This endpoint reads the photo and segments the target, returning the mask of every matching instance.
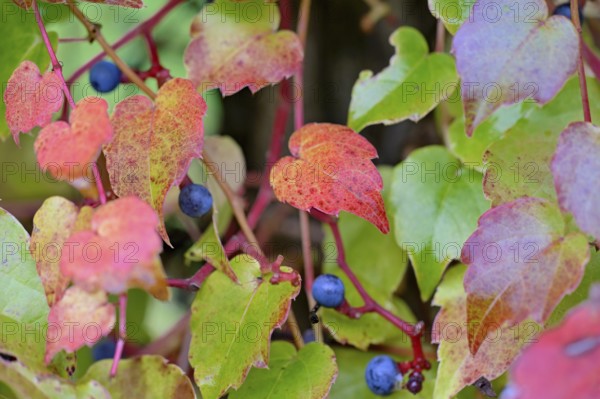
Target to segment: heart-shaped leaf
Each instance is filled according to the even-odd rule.
[[[293,399],[321,399],[327,397],[332,384],[337,375],[337,367],[334,353],[329,346],[319,343],[311,343],[303,347],[297,352],[293,345],[284,341],[277,341],[272,343],[268,369],[252,369],[245,382],[240,389],[229,394],[229,399],[263,399],[267,397]]]
[[[590,255],[586,236],[578,232],[567,233],[567,228],[559,209],[549,201],[530,197],[524,197],[489,210],[480,218],[478,228],[464,244],[462,255],[463,262],[469,266],[464,279],[464,286],[467,293],[467,312],[469,347],[473,354],[477,353],[487,335],[506,323],[513,326],[527,319],[543,324],[563,297],[577,288]]]
[[[45,290],[49,306],[60,300],[69,283],[69,279],[60,273],[60,262],[61,252],[64,242],[69,236],[75,224],[79,210],[76,205],[62,197],[51,197],[46,199],[35,215],[33,221],[34,225],[30,245],[31,254],[36,262],[37,270]]]
[[[151,205],[159,216],[160,223],[159,232],[166,243],[171,245],[164,225],[163,206],[166,195],[170,188],[179,184],[186,175],[192,159],[201,157],[203,145],[203,117],[206,111],[206,103],[196,91],[191,82],[185,79],[175,78],[164,84],[159,91],[154,103],[145,96],[132,96],[116,105],[111,120],[115,130],[115,139],[104,148],[111,185],[115,193],[120,197],[136,195]]]
[[[47,171],[57,179],[62,180],[74,181],[84,176],[91,179],[91,167],[98,157],[102,145],[107,143],[113,138],[113,130],[107,113],[108,105],[104,99],[87,98],[80,101],[69,117],[69,124],[62,121],[53,122],[42,129],[35,142],[34,147],[38,162],[43,171]]]
[[[245,254],[231,260],[231,265],[240,283],[236,283],[223,273],[213,273],[203,284],[192,306],[192,313],[190,325],[192,333],[189,356],[190,363],[195,370],[195,378],[204,399],[216,399],[221,397],[231,388],[238,388],[243,382],[252,366],[263,368],[267,366],[271,332],[285,321],[291,305],[291,300],[297,296],[300,286],[294,286],[288,281],[277,284],[270,283],[270,275],[262,275],[258,262]]]
[[[6,105],[6,121],[16,143],[19,144],[19,133],[27,133],[37,126],[44,127],[51,122],[53,114],[62,108],[63,96],[59,79],[54,72],[49,71],[42,76],[37,65],[30,61],[23,61],[13,73],[7,83],[3,98]]]
[[[109,303],[106,293],[102,291],[90,293],[76,286],[72,286],[65,292],[63,297],[51,307],[48,319],[48,330],[46,336],[46,344],[45,361],[47,365],[57,353],[63,349],[70,353],[86,345],[91,347],[104,336],[108,335],[115,325],[115,306]]]
[[[585,399],[595,399],[600,397],[600,386],[597,379],[600,374],[600,364],[597,360],[600,356],[600,286],[594,286],[589,300],[569,313],[561,325],[545,332],[540,336],[538,341],[526,349],[511,368],[510,377],[510,382],[502,397],[508,399],[526,399],[533,398],[556,399],[572,398]]]
[[[463,387],[473,384],[482,376],[490,380],[494,380],[506,371],[511,363],[525,345],[534,341],[542,327],[532,321],[526,321],[516,326],[510,327],[504,326],[494,335],[485,340],[476,355],[472,355],[469,350],[467,335],[467,298],[463,286],[463,276],[466,270],[465,265],[457,265],[448,271],[438,288],[432,304],[441,307],[432,326],[432,343],[438,343],[438,357],[439,363],[433,398],[438,399],[453,399]]]
[[[314,208],[327,214],[336,215],[342,210],[355,214],[374,224],[379,230],[386,234],[389,230],[389,224],[385,211],[381,192],[383,185],[382,179],[371,159],[378,157],[375,148],[364,138],[346,126],[323,123],[311,123],[293,133],[289,140],[289,148],[292,155],[280,159],[271,170],[270,181],[278,200],[287,203],[301,210],[307,210]]]
[[[551,100],[577,68],[579,52],[579,37],[571,21],[561,16],[548,17],[548,8],[545,0],[478,0],[473,6],[473,13],[458,31],[453,41],[453,52],[456,57],[457,70],[461,78],[461,94],[464,104],[466,133],[470,136],[475,128],[495,110],[504,104],[510,104],[531,98],[540,103],[545,103]]]
[[[112,399],[128,399],[137,398],[160,399],[192,399],[196,398],[193,386],[183,371],[177,366],[169,363],[163,358],[159,356],[143,356],[135,358],[120,360],[117,376],[110,377],[110,371],[113,360],[105,360],[94,363],[89,369],[80,382],[86,382],[97,381],[109,391]]]
[[[2,20],[0,24],[0,37],[12,39],[0,41],[0,54],[2,54],[2,61],[0,65],[0,82],[4,82],[0,87],[3,99],[8,86],[6,83],[17,68],[24,62],[32,62],[42,71],[46,71],[51,61],[35,20],[28,12],[17,7],[9,0],[0,0],[0,8],[2,12]],[[6,113],[5,100],[0,102],[0,141],[4,141],[11,133],[5,117]],[[49,31],[48,35],[53,48],[57,49],[58,37],[56,33]]]
[[[422,300],[426,301],[431,297],[446,267],[452,260],[460,257],[460,252],[464,242],[476,227],[478,217],[489,208],[489,202],[485,200],[481,187],[482,175],[478,172],[464,166],[444,148],[439,146],[429,146],[412,152],[410,156],[395,168],[392,184],[391,200],[394,206],[395,235],[398,245],[407,252],[411,261],[420,290]]]
[[[192,40],[185,51],[184,60],[190,79],[203,91],[218,87],[224,96],[231,95],[247,87],[254,93],[267,85],[276,83],[294,74],[301,65],[303,58],[302,44],[294,32],[285,30],[277,32],[280,20],[279,8],[276,2],[260,0],[217,0],[212,4],[207,4],[193,21],[191,30]]]
[[[390,65],[374,77],[372,71],[363,71],[354,86],[350,105],[348,125],[357,132],[369,125],[380,123],[388,125],[400,122],[407,119],[417,122],[426,115],[441,101],[453,94],[458,85],[458,79],[453,58],[447,54],[440,53],[430,54],[426,40],[420,32],[410,27],[401,27],[390,36],[390,44],[396,48],[396,54],[390,61]]]
[[[551,167],[560,207],[565,211],[572,213],[577,225],[585,232],[592,235],[600,243],[600,211],[597,201],[600,191],[600,129],[590,123],[576,122],[569,125],[560,135]]]
[[[61,272],[72,279],[75,284],[90,292],[101,290],[114,294],[126,292],[128,288],[138,287],[149,291],[163,300],[168,297],[164,272],[158,256],[162,249],[162,241],[157,233],[158,219],[151,207],[137,197],[125,197],[110,202],[97,208],[94,213],[87,228],[73,233],[67,238],[63,247],[60,263]]]

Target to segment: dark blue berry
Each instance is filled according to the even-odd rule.
[[[97,343],[92,349],[92,354],[95,361],[105,359],[109,359],[113,358],[115,351],[116,347],[116,343],[112,340],[105,339]]]
[[[204,186],[196,184],[190,184],[181,189],[179,196],[179,205],[181,210],[187,215],[191,217],[198,217],[202,216],[211,210],[213,200],[210,191]]]
[[[386,396],[391,394],[395,390],[396,386],[402,379],[402,375],[399,370],[396,362],[390,357],[386,355],[381,355],[373,358],[367,365],[365,373],[365,377],[367,385],[372,392],[381,396]]]
[[[345,291],[343,282],[335,275],[327,274],[323,274],[315,279],[312,289],[312,294],[316,302],[323,307],[334,308],[340,306],[344,300]]]
[[[571,12],[570,3],[566,2],[568,3],[563,3],[557,6],[554,10],[553,14],[556,15],[561,15],[571,19]],[[583,23],[584,19],[583,14],[583,8],[579,6],[579,18],[581,23]]]
[[[303,332],[303,339],[305,343],[308,343],[313,342],[317,339],[315,339],[315,334],[313,329],[308,329]]]
[[[90,83],[98,92],[105,93],[112,91],[119,85],[122,74],[120,69],[113,63],[106,61],[101,61],[92,66],[90,73]]]
[[[409,380],[406,387],[408,391],[414,394],[415,394],[419,393],[422,389],[422,382],[418,380]]]

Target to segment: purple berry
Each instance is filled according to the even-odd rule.
[[[344,284],[337,276],[329,274],[323,274],[315,279],[312,289],[312,294],[316,302],[323,307],[334,308],[339,306],[344,302],[345,291]]]
[[[182,189],[179,195],[179,205],[181,210],[187,215],[191,217],[198,217],[202,216],[211,210],[213,201],[210,191],[204,186],[196,184],[189,184]]]
[[[381,355],[373,358],[367,365],[365,373],[365,377],[367,385],[372,392],[381,396],[386,396],[391,394],[395,389],[398,382],[402,379],[402,375],[399,370],[396,362],[390,357],[386,355]]]

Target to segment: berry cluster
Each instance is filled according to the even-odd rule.
[[[402,388],[403,374],[404,365],[396,362],[389,356],[385,355],[379,355],[370,360],[366,368],[365,374],[365,378],[367,385],[371,391],[377,395],[383,396],[387,396]],[[424,377],[419,366],[415,368],[409,375],[408,380],[404,386],[410,393],[415,394],[419,393],[422,389],[422,385],[424,381]]]

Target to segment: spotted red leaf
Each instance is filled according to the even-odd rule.
[[[98,157],[102,145],[109,142],[113,136],[113,131],[107,111],[108,107],[107,102],[103,99],[86,98],[80,101],[70,115],[69,123],[62,121],[54,122],[42,129],[34,144],[38,162],[42,169],[53,175],[56,179],[74,181],[84,176],[92,177],[91,167]]]
[[[587,233],[593,235],[596,240],[600,242],[600,208],[597,203],[600,195],[600,129],[590,123],[577,122],[569,125],[560,135],[551,167],[553,177],[559,203],[562,209],[572,213],[578,226]]]
[[[559,208],[547,200],[525,197],[503,204],[487,212],[480,218],[477,229],[463,245],[462,261],[469,266],[464,279],[464,286],[467,293],[467,316],[470,351],[475,354],[488,334],[498,329],[505,323],[515,325],[527,319],[543,324],[563,297],[577,288],[590,255],[586,237],[578,232],[569,232]]]
[[[60,261],[61,272],[72,279],[75,284],[90,292],[104,290],[112,294],[124,293],[129,288],[138,287],[148,290],[160,298],[167,298],[166,282],[159,255],[162,249],[162,242],[157,232],[158,217],[150,206],[139,198],[131,196],[118,199],[101,206],[96,209],[90,219],[88,228],[73,232],[65,242]]]
[[[140,8],[144,5],[143,0],[80,0],[84,2],[97,3],[109,5],[113,5],[131,8]],[[34,0],[13,0],[14,3],[21,7],[25,9],[31,8],[32,2]],[[70,0],[43,0],[44,2],[54,4],[67,4]]]
[[[590,300],[573,309],[559,326],[545,332],[540,336],[538,341],[526,349],[513,366],[510,373],[511,381],[502,396],[503,399],[563,399],[567,398],[586,399],[600,399],[600,329],[600,287],[596,286],[591,289]]]
[[[23,61],[10,77],[5,89],[3,98],[6,105],[6,121],[16,143],[19,144],[19,133],[27,133],[37,126],[43,127],[51,122],[53,113],[57,112],[63,104],[63,95],[58,77],[52,72],[47,72],[42,76],[37,65],[29,61]]]
[[[163,205],[166,196],[171,187],[178,185],[187,174],[192,159],[201,157],[203,145],[203,117],[207,109],[205,101],[196,91],[191,81],[184,79],[174,78],[162,86],[154,103],[145,96],[132,96],[116,105],[111,119],[115,130],[115,139],[104,148],[111,184],[115,193],[121,197],[135,195],[144,200],[154,208],[160,219],[159,231],[166,243],[170,245],[163,219]]]
[[[478,125],[502,105],[515,103],[530,97],[540,103],[545,103],[552,99],[577,68],[579,51],[577,32],[570,20],[561,16],[548,17],[548,8],[545,0],[478,0],[473,6],[473,13],[458,31],[453,42],[453,51],[456,57],[458,72],[461,78],[461,93],[465,114],[466,131],[469,136]]]
[[[294,74],[300,66],[303,58],[303,51],[301,41],[294,32],[287,30],[277,31],[281,19],[277,2],[261,0],[218,0],[212,4],[206,4],[193,22],[191,30],[192,39],[183,57],[190,78],[202,91],[218,87],[224,96],[230,95],[248,87],[253,93],[270,84],[274,84]]]
[[[50,308],[48,319],[48,329],[46,333],[46,345],[45,362],[49,363],[58,352],[63,349],[70,353],[86,345],[90,347],[111,331],[115,323],[115,306],[109,303],[106,293],[102,291],[90,293],[76,286],[71,286],[60,300]]]
[[[292,134],[289,141],[289,148],[292,155],[280,159],[272,169],[270,180],[277,198],[301,210],[307,210],[314,208],[327,214],[336,215],[343,210],[354,214],[372,223],[384,233],[389,232],[389,224],[385,211],[381,191],[383,187],[383,179],[370,159],[377,158],[377,151],[365,138],[346,126],[322,123],[309,124]]]

